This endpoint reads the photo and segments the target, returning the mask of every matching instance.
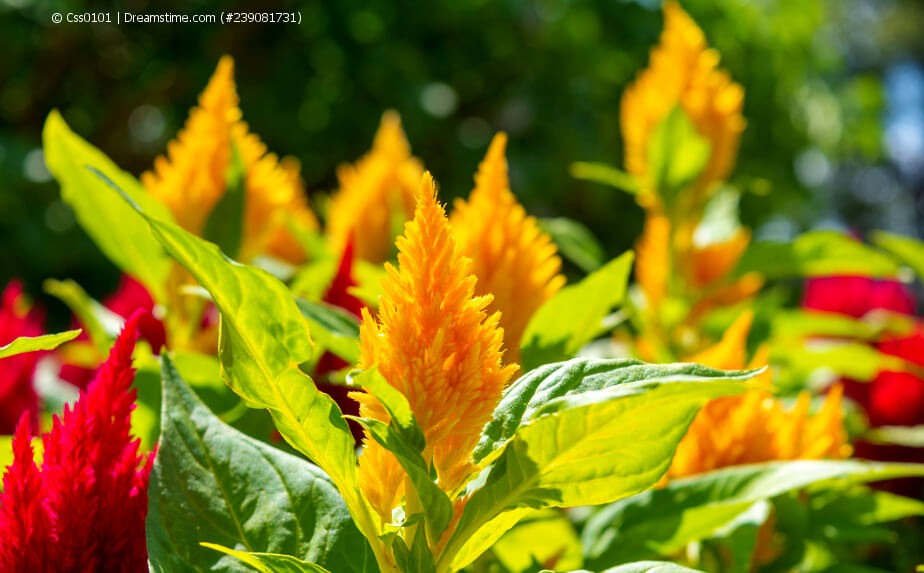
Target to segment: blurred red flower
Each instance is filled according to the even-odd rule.
[[[858,276],[829,276],[808,279],[805,286],[803,300],[803,307],[808,309],[842,314],[858,318],[875,309],[882,309],[910,315],[915,313],[915,301],[910,291],[902,283],[892,280],[875,279]]]

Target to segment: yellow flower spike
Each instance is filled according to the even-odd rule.
[[[476,293],[480,295],[491,294],[494,300],[487,310],[501,312],[500,324],[504,332],[505,363],[511,364],[518,363],[520,339],[530,319],[539,307],[564,285],[565,279],[560,273],[561,261],[557,254],[557,249],[547,234],[541,231],[535,219],[527,215],[510,190],[505,156],[506,134],[498,133],[494,138],[475,178],[475,187],[467,200],[457,200],[450,218],[450,224],[461,251],[472,259],[477,280]]]
[[[711,154],[708,164],[699,178],[697,188],[706,189],[713,182],[723,179],[730,171],[734,163],[740,135],[746,124],[741,112],[744,94],[742,87],[732,81],[727,73],[718,69],[719,54],[708,47],[704,34],[677,2],[669,1],[664,4],[664,26],[659,45],[652,49],[649,66],[624,93],[621,103],[621,123],[626,152],[626,169],[646,182],[647,178],[647,149],[649,139],[657,126],[676,105],[681,105],[700,134],[711,142]]]
[[[220,61],[215,72],[200,97],[198,106],[192,109],[185,125],[175,140],[168,143],[167,154],[156,159],[153,170],[143,174],[141,180],[147,190],[170,208],[179,224],[193,233],[201,234],[213,209],[226,191],[226,176],[232,160],[232,143],[237,146],[246,172],[245,187],[245,213],[240,259],[248,260],[259,254],[273,255],[293,263],[302,262],[305,254],[287,228],[288,222],[309,229],[318,228],[317,220],[307,204],[302,184],[291,164],[287,168],[281,167],[275,154],[268,154],[265,146],[255,134],[251,134],[243,121],[233,77],[234,67],[232,58],[226,55]]]
[[[416,193],[423,170],[422,162],[413,157],[398,114],[389,110],[383,116],[370,152],[352,165],[342,165],[337,172],[340,188],[332,197],[327,216],[327,230],[336,251],[341,252],[352,236],[355,254],[358,258],[379,264],[387,259],[392,248],[393,230],[414,212]]]
[[[453,491],[472,471],[470,456],[484,425],[489,419],[515,369],[501,364],[503,331],[498,327],[499,314],[488,315],[485,309],[491,304],[491,296],[475,296],[476,278],[472,273],[472,261],[462,255],[453,238],[443,208],[437,201],[433,178],[427,172],[419,188],[415,216],[398,239],[398,267],[387,264],[377,320],[364,308],[360,332],[361,346],[360,368],[376,366],[387,382],[405,395],[426,438],[425,459],[432,457],[442,490]],[[395,457],[367,438],[359,469],[359,485],[384,521],[390,521],[392,511],[400,499],[403,482]],[[380,404],[368,394],[354,393],[354,397],[361,402],[360,415],[387,422],[387,416]]]
[[[698,414],[679,445],[667,476],[673,479],[730,466],[778,460],[844,458],[850,454],[841,405],[843,390],[839,384],[831,388],[822,408],[812,416],[810,412],[810,395],[806,392],[801,393],[795,405],[788,410],[766,390],[756,388],[741,395],[712,400]],[[692,357],[691,361],[721,369],[739,369],[745,366],[746,355],[745,344],[754,315],[747,311],[740,316],[716,345]],[[767,349],[762,347],[748,366],[752,367],[764,365],[768,356]],[[766,384],[771,381],[769,372],[754,379],[752,384]]]

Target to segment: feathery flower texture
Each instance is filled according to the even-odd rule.
[[[539,307],[564,285],[566,279],[560,274],[561,262],[555,246],[548,235],[541,231],[535,219],[527,215],[510,190],[505,152],[506,134],[500,133],[495,136],[475,178],[476,184],[467,201],[458,199],[449,220],[454,236],[463,254],[472,259],[474,273],[477,278],[476,295],[493,294],[493,301],[487,312],[500,311],[500,324],[504,332],[505,363],[518,363],[520,339],[530,319]]]
[[[411,150],[402,128],[399,115],[392,110],[384,114],[374,140],[372,150],[353,165],[341,165],[337,172],[340,188],[332,197],[327,216],[327,230],[336,253],[342,252],[350,240],[354,241],[355,254],[360,259],[379,264],[389,257],[396,228],[409,218],[414,211],[416,193],[423,170],[421,162],[411,155]]]
[[[406,225],[404,235],[398,238],[398,269],[388,263],[377,320],[363,308],[360,368],[376,366],[387,382],[406,396],[426,438],[425,460],[432,456],[442,490],[453,491],[472,470],[470,456],[482,428],[490,417],[516,367],[501,365],[503,332],[498,326],[498,314],[488,315],[485,311],[491,303],[491,296],[475,296],[476,284],[471,261],[460,252],[453,238],[443,208],[436,200],[434,183],[430,174],[425,174],[419,191],[414,219]],[[398,505],[403,494],[403,472],[392,454],[367,437],[363,454],[360,459],[359,482],[366,496],[385,521],[390,521],[393,508]],[[388,421],[384,408],[369,394],[355,393],[361,404],[361,416]]]
[[[33,387],[32,379],[36,364],[41,354],[40,352],[31,352],[0,359],[0,434],[12,434],[22,413],[27,411],[33,424],[37,424],[38,418],[39,399]],[[3,346],[22,336],[34,337],[43,334],[41,323],[42,319],[41,313],[28,305],[23,294],[22,283],[13,280],[5,288],[0,299],[0,346]]]
[[[246,170],[245,191],[245,211],[240,259],[247,261],[260,254],[268,254],[292,263],[302,262],[306,256],[289,229],[290,224],[310,230],[319,228],[317,219],[308,206],[296,163],[292,160],[279,161],[276,155],[269,153],[257,135],[249,133],[247,124],[243,121],[233,77],[233,60],[227,55],[221,60],[205,91],[200,95],[199,106],[191,110],[187,123],[176,139],[168,144],[167,155],[156,158],[153,170],[143,174],[141,180],[147,190],[168,206],[181,226],[193,233],[201,234],[213,209],[226,191],[226,176],[232,161],[232,144],[237,147]]]
[[[643,181],[647,181],[647,155],[648,141],[658,125],[678,103],[687,114],[700,134],[710,141],[712,149],[710,159],[698,182],[698,186],[704,189],[712,182],[723,179],[730,171],[735,160],[740,135],[746,124],[741,113],[744,95],[743,88],[732,81],[727,72],[718,69],[719,53],[708,47],[703,32],[676,1],[664,3],[664,27],[659,44],[651,53],[649,66],[624,93],[621,102],[621,123],[626,151],[626,169]]]
[[[130,416],[136,393],[131,387],[134,375],[131,363],[141,311],[127,321],[108,358],[87,390],[72,408],[66,407],[63,415],[55,417],[51,431],[43,436],[44,455],[41,472],[35,463],[29,437],[30,425],[28,416],[21,417],[14,440],[14,462],[4,475],[4,490],[0,495],[0,571],[71,572],[100,571],[147,571],[147,558],[144,524],[147,507],[147,482],[154,454],[139,454],[140,441],[130,436]]]
[[[843,389],[839,383],[830,389],[821,408],[814,414],[810,413],[810,395],[802,391],[792,409],[787,409],[767,391],[755,388],[737,396],[719,398],[711,401],[699,412],[677,449],[668,474],[669,478],[679,478],[729,466],[778,460],[844,458],[850,454],[841,405]],[[689,360],[719,369],[740,369],[746,366],[746,341],[753,317],[745,312],[728,330],[719,343],[695,356]],[[766,363],[766,353],[759,351],[749,366],[754,367]],[[754,381],[765,384],[769,382],[769,371]]]

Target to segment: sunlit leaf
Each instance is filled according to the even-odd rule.
[[[94,175],[87,167],[103,172],[150,215],[164,221],[173,220],[169,210],[146,192],[134,177],[118,168],[107,156],[70,130],[57,110],[49,114],[43,130],[43,142],[46,165],[61,185],[61,198],[72,208],[78,222],[105,255],[122,270],[138,279],[158,302],[165,300],[165,285],[171,262],[141,217],[126,203],[106,188],[106,183]]]
[[[121,329],[124,319],[117,315],[89,296],[78,283],[71,280],[60,281],[52,279],[46,279],[43,283],[43,290],[62,301],[73,313],[87,331],[93,344],[102,355],[106,354]]]
[[[500,402],[492,415],[492,419],[485,427],[472,458],[478,463],[483,463],[499,450],[515,433],[520,427],[530,423],[549,402],[558,398],[634,383],[646,382],[652,384],[676,382],[731,380],[746,381],[760,371],[724,371],[693,364],[651,364],[629,359],[607,359],[576,358],[565,362],[546,365],[525,374],[505,390]]]
[[[203,547],[233,556],[261,573],[332,573],[327,569],[314,563],[306,562],[289,555],[241,551],[232,549],[213,543],[201,543]]]
[[[54,334],[31,337],[19,337],[4,346],[0,346],[0,359],[16,355],[35,351],[52,350],[64,343],[74,339],[81,334],[81,329],[76,329]]]
[[[467,564],[455,555],[469,537],[502,512],[524,507],[538,508],[601,504],[638,493],[655,484],[668,468],[676,447],[699,408],[711,398],[739,393],[746,389],[742,383],[723,381],[680,380],[669,382],[632,382],[606,388],[565,395],[545,402],[535,413],[530,422],[521,426],[507,443],[499,457],[469,487],[473,492],[440,560],[441,565],[451,561],[456,568]]]
[[[630,251],[611,261],[579,282],[565,287],[542,305],[529,322],[524,333],[521,345],[522,369],[527,372],[541,365],[571,358],[585,345],[606,330],[602,323],[613,307],[623,301],[626,293],[629,274],[634,254]]]

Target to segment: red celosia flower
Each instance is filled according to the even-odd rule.
[[[43,436],[44,456],[41,473],[35,468],[29,443],[28,422],[21,422],[14,441],[15,460],[4,478],[5,491],[0,496],[0,571],[147,571],[147,561],[144,525],[147,508],[146,490],[153,457],[139,454],[140,441],[130,436],[130,415],[137,391],[131,388],[134,375],[130,362],[142,314],[140,310],[130,317],[107,359],[88,388],[73,407],[67,407],[61,416],[55,416],[51,431]]]
[[[37,427],[37,418],[39,401],[32,384],[32,377],[36,364],[42,353],[32,352],[0,359],[0,434],[12,434],[22,413],[28,412],[33,425]],[[42,334],[42,313],[36,309],[30,308],[23,297],[22,284],[18,281],[12,281],[7,286],[0,300],[0,346],[5,345],[22,336],[38,336]]]
[[[109,310],[123,318],[127,318],[134,312],[139,309],[146,311],[138,324],[141,338],[147,341],[155,353],[159,353],[160,349],[166,344],[166,334],[165,327],[162,321],[154,317],[153,313],[155,302],[145,287],[133,278],[123,274],[116,291],[102,301],[104,306]],[[67,362],[63,355],[59,354],[64,362],[61,367],[59,373],[60,378],[83,390],[93,377],[97,369]],[[88,334],[84,331],[77,340],[90,341]],[[80,323],[75,323],[74,328],[81,328]]]
[[[867,407],[871,425],[911,425],[924,424],[924,380],[910,373],[882,371],[870,384]],[[892,337],[880,341],[878,348],[883,353],[903,358],[908,361],[924,366],[924,325],[919,324],[910,336]]]
[[[915,304],[911,292],[899,281],[875,279],[859,276],[829,276],[809,279],[806,283],[803,301],[803,307],[814,310],[837,313],[859,318],[874,309],[888,310],[903,314],[914,314]]]

